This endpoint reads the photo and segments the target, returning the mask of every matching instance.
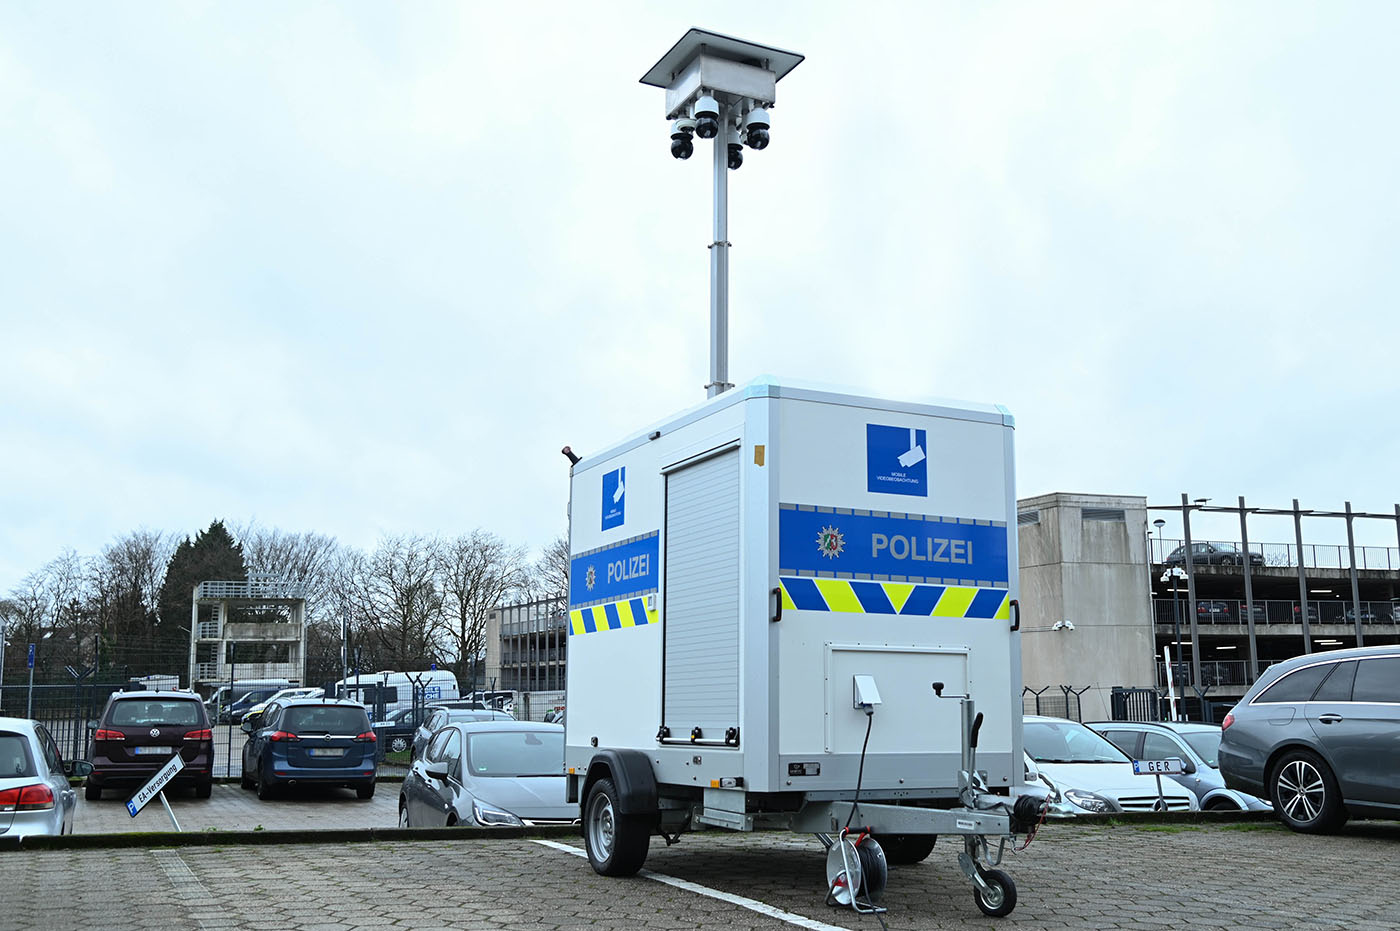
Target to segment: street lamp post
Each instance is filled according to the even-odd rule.
[[[728,379],[728,277],[729,265],[727,172],[742,166],[744,145],[756,151],[769,145],[771,119],[768,111],[774,107],[776,83],[804,60],[803,55],[700,29],[690,29],[642,78],[640,83],[665,89],[666,119],[671,122],[671,154],[678,159],[688,159],[694,151],[692,136],[714,140],[713,175],[713,241],[710,246],[710,367],[707,397],[714,397],[734,386]]]

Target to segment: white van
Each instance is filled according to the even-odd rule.
[[[421,689],[420,702],[424,704],[457,699],[460,695],[455,674],[445,670],[426,670],[417,672],[401,672],[385,671],[351,676],[334,684],[335,695],[359,702],[378,716],[413,707],[415,689]]]

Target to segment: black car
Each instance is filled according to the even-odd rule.
[[[1192,557],[1190,561],[1194,564],[1243,566],[1247,554],[1231,543],[1215,542],[1204,542],[1191,544]],[[1173,550],[1165,559],[1165,565],[1183,565],[1186,561],[1186,547],[1182,545]],[[1261,553],[1249,552],[1247,556],[1251,567],[1262,567],[1265,561]]]
[[[198,798],[209,798],[212,791],[213,735],[204,705],[198,696],[191,692],[169,691],[114,692],[109,698],[91,738],[88,755],[94,767],[85,784],[86,800],[100,800],[104,788],[115,787],[133,790],[147,781],[178,753],[185,764],[173,783],[193,787]]]

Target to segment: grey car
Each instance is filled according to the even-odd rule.
[[[1100,733],[1133,759],[1148,760],[1182,759],[1186,771],[1183,775],[1169,777],[1195,794],[1202,810],[1217,811],[1267,811],[1273,807],[1268,801],[1227,787],[1219,770],[1218,753],[1222,735],[1221,726],[1190,722],[1147,722],[1110,721],[1088,723],[1089,727]]]
[[[43,724],[27,719],[0,717],[0,837],[67,834],[72,832],[77,793],[69,785],[69,776],[85,776],[91,772],[91,764],[86,761],[75,761],[65,764],[56,743]]]
[[[510,826],[578,823],[579,806],[567,802],[563,763],[564,727],[555,724],[501,720],[447,725],[434,734],[424,754],[414,761],[402,785],[399,804],[400,827],[487,826]]]
[[[488,721],[511,721],[515,720],[509,713],[489,709],[454,706],[432,706],[429,710],[423,722],[415,731],[412,742],[411,760],[416,760],[421,757],[432,735],[450,723],[462,723]]]
[[[1349,818],[1400,818],[1400,673],[1400,644],[1303,655],[1269,667],[1224,720],[1219,762],[1227,786],[1247,793],[1271,796],[1283,822],[1296,831],[1324,834],[1336,830]]]

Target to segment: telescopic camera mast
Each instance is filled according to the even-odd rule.
[[[728,371],[728,197],[727,172],[743,165],[743,146],[760,151],[768,146],[771,123],[769,113],[775,103],[775,84],[803,61],[804,56],[693,27],[641,79],[641,83],[665,89],[666,120],[671,121],[671,154],[678,159],[688,159],[694,151],[693,136],[714,140],[713,241],[710,245],[710,369],[706,396],[713,397],[732,387]]]

